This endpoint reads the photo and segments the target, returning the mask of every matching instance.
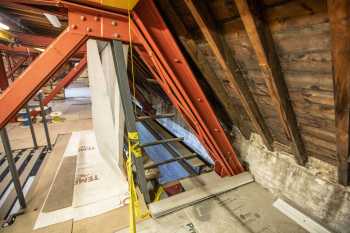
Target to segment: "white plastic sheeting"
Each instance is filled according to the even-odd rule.
[[[49,212],[44,212],[41,210],[34,227],[36,229],[73,219],[75,221],[101,214],[125,205],[128,201],[129,195],[127,181],[119,169],[113,170],[102,157],[98,148],[94,132],[92,131],[80,131],[78,132],[73,132],[61,161],[61,165],[63,160],[70,156],[77,156],[77,160],[73,198],[73,202],[71,206]],[[50,192],[53,186],[55,179],[51,185]],[[46,206],[47,197],[43,206]]]
[[[88,40],[87,46],[88,73],[91,92],[92,112],[93,125],[99,148],[101,154],[112,168],[112,169],[123,168],[123,159],[122,155],[123,151],[123,139],[125,118],[120,96],[115,67],[113,61],[111,44],[104,42],[98,42],[95,40]]]

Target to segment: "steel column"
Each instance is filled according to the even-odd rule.
[[[33,142],[34,148],[37,149],[38,147],[36,138],[35,131],[33,126],[31,113],[29,109],[28,104],[26,104],[25,107],[28,118],[30,130]]]
[[[23,194],[22,189],[19,178],[18,171],[17,171],[13,157],[11,148],[7,132],[5,127],[1,129],[0,130],[1,138],[2,142],[5,152],[8,163],[9,169],[12,176],[12,179],[17,195],[21,208],[26,208],[26,202]]]
[[[125,119],[126,127],[128,134],[133,133],[138,136],[135,140],[133,146],[137,147],[141,151],[139,143],[139,139],[136,127],[135,113],[134,113],[130,89],[128,81],[127,71],[125,63],[122,43],[119,41],[113,41],[112,45],[112,49],[113,59],[117,72],[118,85],[119,87],[122,103],[125,114]],[[144,197],[146,204],[151,202],[149,194],[147,187],[147,182],[145,177],[145,173],[142,154],[139,156],[133,153],[127,156],[132,156],[133,162],[136,168],[137,180],[142,193]]]
[[[42,120],[44,127],[46,139],[49,151],[50,150],[52,150],[52,147],[49,132],[46,116],[46,115],[43,102],[43,93],[40,91],[38,95],[40,106]]]

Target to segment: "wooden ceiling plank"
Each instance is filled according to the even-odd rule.
[[[296,160],[298,164],[305,165],[307,158],[304,145],[298,126],[297,119],[290,100],[288,90],[278,56],[275,48],[274,43],[269,27],[264,21],[260,10],[262,6],[258,2],[260,1],[234,0],[247,34],[255,51],[261,69],[271,98],[275,106],[287,136],[293,142]]]
[[[14,19],[10,16],[8,15],[0,9],[0,20],[3,22],[8,23],[12,30],[13,26],[14,27],[18,30],[22,30],[26,32],[33,33],[29,28],[25,26],[20,22]]]
[[[272,151],[272,147],[273,139],[269,130],[263,118],[244,78],[233,56],[233,54],[226,42],[217,31],[213,20],[202,0],[184,0],[188,8],[199,27],[214,55],[222,68],[228,79],[233,85],[243,106],[254,126],[258,134],[260,134],[266,146]]]
[[[36,7],[34,6],[30,6],[23,3],[9,2],[5,1],[0,3],[0,6],[6,7],[7,9],[15,11],[20,11],[25,13],[26,14],[31,14],[36,15],[43,16],[43,13],[46,13],[57,16],[60,19],[66,20],[68,15],[58,10],[56,11],[52,11],[41,8],[39,7],[41,6]]]
[[[328,13],[330,21],[332,52],[333,73],[335,108],[336,140],[336,145],[338,164],[338,179],[340,184],[346,185],[350,184],[349,148],[349,122],[350,116],[349,112],[350,104],[350,43],[349,45],[350,37],[350,2],[342,0],[328,0]]]
[[[35,5],[44,6],[60,6],[60,0],[2,0],[2,2],[20,3]]]

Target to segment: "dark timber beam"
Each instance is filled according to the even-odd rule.
[[[338,165],[338,175],[339,183],[346,185],[350,184],[349,153],[349,125],[350,89],[350,1],[340,0],[328,0],[328,12],[330,20],[332,47],[333,74],[334,88],[335,110],[336,138]]]
[[[290,99],[287,86],[285,82],[284,77],[277,53],[276,52],[272,36],[268,26],[264,21],[262,17],[261,6],[258,2],[260,0],[234,0],[248,36],[255,51],[261,69],[264,75],[265,81],[269,91],[272,100],[275,106],[287,136],[293,142],[294,146],[296,161],[303,166],[307,160],[307,156],[301,136],[299,131],[296,117]]]
[[[3,57],[0,53],[0,91],[3,91],[9,86],[8,77],[6,74],[6,71],[3,60]]]
[[[247,138],[249,138],[250,130],[242,123],[243,119],[241,113],[235,109],[232,103],[232,100],[225,89],[223,84],[217,76],[206,60],[205,55],[201,51],[194,39],[190,35],[190,33],[185,26],[183,22],[175,11],[170,0],[163,0],[158,2],[162,9],[166,10],[169,19],[172,25],[182,44],[194,62],[201,72],[203,76],[208,83],[211,88],[218,99],[222,104],[231,121],[240,129],[243,135]]]
[[[198,25],[214,55],[219,63],[230,82],[231,82],[235,88],[239,98],[255,128],[257,133],[261,135],[266,146],[271,150],[273,139],[269,131],[255,101],[233,56],[233,54],[226,42],[217,31],[213,20],[203,2],[199,0],[184,0],[193,17]]]

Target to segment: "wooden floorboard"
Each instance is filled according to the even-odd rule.
[[[64,158],[58,172],[48,197],[43,208],[43,212],[49,212],[61,209],[72,206],[73,202],[74,184],[76,168],[77,156],[70,156]]]
[[[150,212],[153,217],[157,218],[189,206],[219,194],[233,189],[243,185],[254,181],[250,173],[246,172],[230,177],[222,178],[221,182],[216,181],[200,187],[195,188],[190,190],[170,197],[162,200],[158,202],[150,203],[149,208]]]

